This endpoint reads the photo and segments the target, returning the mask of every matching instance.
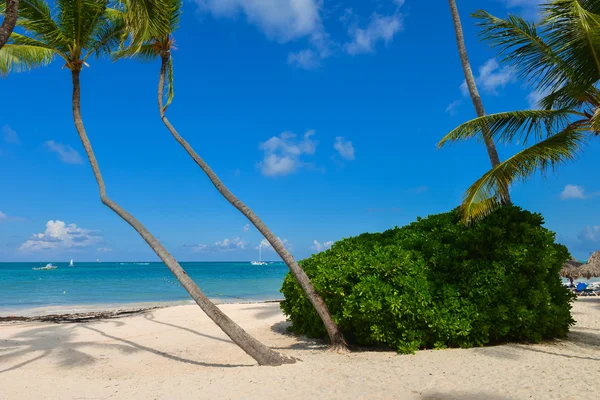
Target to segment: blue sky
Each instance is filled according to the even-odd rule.
[[[463,78],[447,3],[440,3],[434,12],[431,2],[388,0],[335,1],[331,0],[198,0],[185,2],[174,54],[176,94],[168,113],[170,120],[230,187],[284,240],[297,258],[303,258],[344,237],[401,226],[421,216],[447,211],[457,206],[466,187],[487,170],[489,164],[483,144],[473,141],[438,150],[435,143],[455,126],[475,116],[472,105],[461,89]],[[95,182],[72,122],[69,74],[57,60],[51,66],[0,80],[2,91],[13,97],[0,111],[0,261],[121,260],[156,260],[154,254],[130,227],[100,203]],[[261,235],[221,197],[160,123],[156,103],[158,64],[133,61],[92,60],[82,75],[83,118],[107,185],[108,195],[141,220],[179,260],[255,260]],[[574,163],[545,178],[539,177],[513,188],[513,200],[520,206],[543,214],[548,225],[578,258],[587,258],[590,251],[600,248],[600,186],[597,182],[599,167],[592,155],[600,149],[597,141]],[[535,16],[534,1],[520,0],[459,1],[468,49],[487,113],[528,108],[536,95],[495,59],[496,54],[476,37],[478,30],[468,15],[480,7],[500,17],[515,11]],[[501,158],[513,154],[517,146],[500,146]],[[264,259],[276,259],[271,249],[263,250]]]

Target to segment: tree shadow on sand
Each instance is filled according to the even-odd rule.
[[[232,368],[254,366],[252,362],[245,364],[227,364],[207,363],[181,357],[140,344],[128,339],[109,334],[100,329],[97,324],[62,324],[50,326],[37,327],[20,332],[7,339],[0,341],[0,374],[18,369],[51,355],[59,361],[55,365],[62,368],[74,368],[94,363],[98,360],[84,350],[88,348],[96,348],[104,350],[117,350],[124,354],[128,354],[140,352],[147,352],[178,362],[206,367]],[[115,342],[111,343],[96,341],[76,341],[76,329],[87,329]],[[111,320],[111,323],[119,326],[125,323]],[[212,339],[223,339],[206,336]]]
[[[144,317],[147,320],[154,323],[162,325],[167,326],[189,332],[190,333],[213,340],[229,343],[234,344],[230,339],[226,339],[206,334],[196,331],[192,329],[169,323],[157,320],[153,314],[145,314]]]
[[[279,303],[270,303],[272,304],[267,304],[256,307],[248,307],[243,310],[261,310],[257,314],[256,312],[255,317],[259,319],[267,319],[282,314]]]

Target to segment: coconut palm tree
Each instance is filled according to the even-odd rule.
[[[241,348],[261,365],[278,365],[293,361],[268,348],[247,333],[227,316],[206,297],[169,252],[138,220],[107,196],[106,188],[93,150],[82,120],[80,98],[80,74],[91,56],[99,56],[111,52],[124,38],[127,17],[119,10],[107,7],[107,0],[56,0],[56,8],[51,10],[46,0],[23,0],[17,25],[24,30],[25,34],[12,33],[7,45],[0,50],[0,72],[6,74],[12,70],[22,70],[48,64],[56,58],[62,59],[64,65],[71,73],[73,90],[72,95],[72,107],[75,126],[89,160],[99,189],[101,201],[135,229],[167,266],[204,312]]]
[[[177,27],[181,2],[177,0],[168,0],[171,5],[169,12],[168,25],[160,29],[158,34],[148,32],[141,34],[132,28],[133,40],[134,44],[115,53],[115,58],[126,57],[136,57],[145,60],[160,58],[161,62],[158,90],[158,106],[161,119],[173,137],[208,177],[211,182],[227,201],[242,213],[258,230],[267,240],[289,268],[323,322],[327,330],[333,349],[342,352],[347,350],[347,345],[342,333],[332,318],[327,306],[320,295],[316,291],[307,275],[281,241],[252,210],[229,190],[210,167],[195,151],[191,146],[176,130],[167,118],[165,113],[173,98],[173,62],[171,52],[173,44],[173,33]]]
[[[503,54],[503,62],[511,66],[539,93],[545,93],[539,104],[541,109],[505,112],[476,118],[461,125],[445,136],[439,143],[440,147],[447,143],[475,137],[485,129],[489,129],[492,137],[497,141],[506,143],[518,141],[522,145],[534,143],[493,168],[476,181],[466,192],[462,206],[464,221],[471,221],[483,217],[502,204],[502,188],[507,188],[516,181],[529,179],[538,172],[544,173],[576,158],[591,138],[597,137],[600,132],[600,91],[597,86],[600,79],[600,2],[596,0],[556,0],[542,6],[542,20],[537,24],[529,23],[519,16],[510,16],[506,19],[497,18],[484,11],[479,11],[474,14],[482,28],[482,36]]]
[[[0,5],[0,12],[4,14],[4,18],[2,23],[0,26],[0,49],[4,46],[14,29],[17,19],[19,3],[19,0],[6,0],[5,4]]]
[[[477,87],[468,57],[459,13],[455,0],[449,0],[450,9],[454,25],[457,44],[459,54],[468,90],[478,117],[483,117],[486,113],[480,96]],[[488,128],[484,126],[482,134],[486,148],[492,167],[497,166],[500,162],[496,147],[493,139]],[[506,200],[511,201],[508,192],[506,194]]]

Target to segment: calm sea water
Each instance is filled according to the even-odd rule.
[[[9,311],[53,306],[119,304],[192,300],[163,263],[103,263],[76,263],[74,267],[69,267],[67,263],[56,263],[57,269],[37,271],[31,269],[43,267],[46,263],[0,263],[0,315]],[[288,270],[284,263],[275,263],[262,266],[253,266],[248,262],[183,262],[182,266],[208,297],[222,301],[241,301],[274,300],[283,298],[279,291],[284,277]]]

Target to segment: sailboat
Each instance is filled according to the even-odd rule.
[[[251,261],[251,265],[258,266],[267,265],[267,263],[262,261],[261,253],[262,245],[261,243],[259,246],[259,261]]]
[[[73,259],[71,259],[69,265],[69,267],[74,267],[74,264]]]

